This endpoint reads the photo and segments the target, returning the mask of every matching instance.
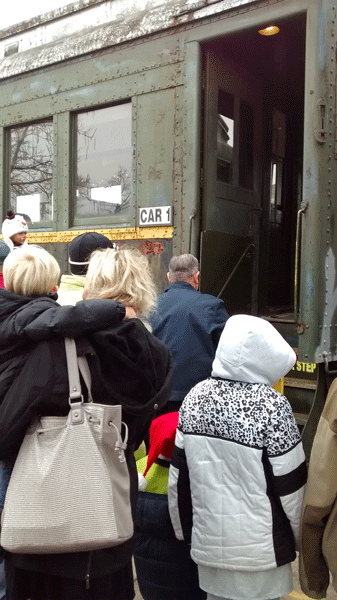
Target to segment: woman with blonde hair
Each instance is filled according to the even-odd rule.
[[[91,256],[84,285],[83,299],[113,299],[133,309],[135,315],[147,318],[153,310],[156,304],[156,289],[152,277],[148,261],[138,250],[131,248],[110,249],[96,250]]]
[[[44,250],[34,251],[30,245],[25,251],[14,251],[4,269],[4,277],[7,290],[0,290],[0,440],[0,460],[15,456],[31,420],[42,415],[66,416],[69,412],[68,395],[68,378],[63,337],[77,337],[77,355],[87,357],[92,379],[92,393],[94,402],[122,406],[122,419],[128,427],[129,437],[125,454],[130,476],[130,493],[133,515],[135,515],[138,483],[134,452],[144,437],[155,414],[168,400],[172,367],[170,354],[166,347],[149,332],[137,316],[147,315],[154,305],[155,297],[154,286],[147,261],[138,251],[108,249],[95,253],[90,261],[84,295],[87,299],[72,306],[58,306],[55,300],[59,272],[56,261]],[[133,538],[117,546],[98,551],[55,554],[6,554],[7,600],[111,600],[132,600],[134,596],[132,566]],[[126,312],[133,318],[124,319]]]

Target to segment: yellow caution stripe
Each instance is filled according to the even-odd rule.
[[[39,244],[58,243],[69,243],[76,237],[81,234],[93,231],[100,233],[113,241],[124,240],[140,240],[163,239],[173,239],[173,226],[162,226],[160,227],[142,227],[120,228],[112,228],[96,229],[96,228],[76,230],[58,231],[47,231],[28,232],[27,239],[29,243]]]

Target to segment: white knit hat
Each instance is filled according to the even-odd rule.
[[[22,215],[16,214],[12,211],[8,209],[6,217],[2,225],[2,232],[4,239],[5,243],[9,246],[11,250],[15,247],[11,237],[16,234],[28,231],[28,227],[27,223]]]

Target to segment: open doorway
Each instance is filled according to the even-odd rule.
[[[202,45],[203,62],[205,75],[203,167],[201,257],[201,290],[221,296],[225,301],[230,313],[249,312],[274,319],[292,321],[294,305],[294,275],[296,232],[296,218],[302,196],[305,47],[306,15],[303,13],[276,23],[280,32],[272,36],[260,35],[256,29],[233,34]]]

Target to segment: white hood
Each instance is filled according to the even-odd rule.
[[[249,383],[261,383],[272,385],[282,377],[286,375],[296,362],[296,354],[280,334],[269,322],[259,318],[247,315],[236,315],[229,318],[221,335],[213,364],[212,376],[221,378]]]

